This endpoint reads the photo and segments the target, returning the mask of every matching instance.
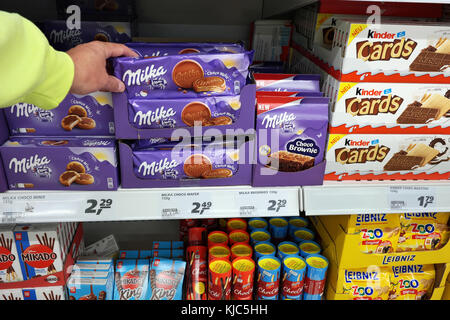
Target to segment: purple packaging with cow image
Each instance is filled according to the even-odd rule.
[[[115,134],[114,119],[114,112],[112,106],[112,102],[111,93],[105,92],[96,92],[89,95],[81,96],[68,94],[58,107],[50,110],[41,109],[31,104],[23,103],[18,103],[4,110],[9,127],[11,135],[34,136],[110,136]]]
[[[324,166],[324,153],[326,145],[328,121],[328,98],[304,98],[282,97],[259,97],[257,103],[257,118],[256,125],[258,144],[256,149],[257,161],[253,169],[253,186],[286,186],[319,185],[323,184]]]
[[[132,42],[124,44],[127,46],[137,53],[138,53],[140,57],[157,57],[171,55],[205,53],[240,53],[245,52],[245,48],[241,44],[235,43],[200,43],[178,42],[159,43],[143,42]]]
[[[80,21],[80,29],[69,29],[65,20],[53,20],[42,22],[37,24],[47,38],[50,44],[55,50],[66,51],[80,44],[96,40],[106,42],[126,43],[131,41],[131,30],[130,23],[126,22],[104,22]]]
[[[9,188],[11,190],[19,189],[36,190],[76,190],[80,191],[97,190],[116,190],[118,186],[118,173],[115,140],[110,138],[64,137],[12,137],[0,147],[0,152],[3,160]]]
[[[0,145],[1,145],[7,140],[9,136],[9,132],[7,124],[4,115],[3,110],[0,110]],[[0,158],[0,192],[5,192],[8,188],[6,177],[3,164],[1,157]]]
[[[252,61],[253,51],[240,53],[223,53],[176,55],[151,58],[142,58],[122,57],[113,59],[114,75],[125,83],[127,99],[142,98],[192,98],[212,96],[239,95],[246,82],[248,74],[248,68]]]
[[[254,157],[254,136],[248,136],[236,136],[237,141],[229,140],[219,141],[222,137],[215,137],[215,141],[197,143],[189,141],[176,142],[167,142],[159,145],[148,143],[144,140],[133,141],[131,146],[121,141],[119,145],[121,168],[121,180],[123,188],[138,188],[196,186],[248,185],[251,183],[251,169]]]

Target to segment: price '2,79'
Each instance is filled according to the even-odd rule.
[[[100,203],[95,199],[88,199],[87,202],[88,207],[85,209],[85,213],[88,214],[93,214],[100,215],[103,210],[106,209],[110,209],[112,208],[113,200],[111,199],[100,199]]]

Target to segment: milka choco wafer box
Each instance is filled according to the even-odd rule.
[[[379,25],[367,24],[365,20],[356,20],[342,19],[337,22],[336,34],[333,41],[331,53],[326,62],[344,75],[350,74],[356,78],[364,79],[364,73],[369,72],[375,75],[381,71],[391,82],[423,82],[419,75],[441,75],[446,79],[450,62],[450,24],[421,21],[408,21],[388,19],[382,20]]]
[[[444,180],[450,178],[450,155],[449,151],[450,135],[431,135],[385,134],[372,135],[358,134],[329,134],[325,180],[368,180],[375,179],[379,180],[406,179]]]
[[[0,282],[7,283],[9,282],[22,281],[24,280],[20,264],[20,258],[18,254],[15,240],[13,231],[14,229],[14,225],[1,225],[0,228]]]
[[[114,75],[125,83],[127,99],[140,98],[192,98],[229,95],[239,95],[247,80],[248,68],[252,61],[253,52],[243,52],[239,53],[216,53],[204,54],[200,53],[172,55],[149,58],[120,57],[113,59]]]
[[[331,122],[332,132],[371,133],[450,133],[450,84],[389,83],[381,83],[363,82],[357,83],[335,81],[333,89],[332,118]]]
[[[20,189],[37,190],[116,190],[118,185],[116,150],[114,139],[93,137],[92,138],[82,137],[11,137],[0,149],[10,190]]]
[[[155,57],[171,55],[204,53],[220,53],[224,52],[233,53],[245,52],[245,48],[239,43],[201,43],[179,42],[156,43],[156,42],[132,42],[124,44],[141,56],[142,57]]]
[[[50,44],[55,50],[66,51],[78,45],[92,41],[125,43],[131,41],[131,36],[130,23],[126,22],[110,22],[80,21],[80,26],[69,29],[68,25],[66,20],[51,20],[38,23],[38,25],[47,38]]]
[[[20,260],[19,260],[24,280],[28,280],[38,276],[44,276],[53,275],[63,270],[63,261],[60,248],[61,236],[57,231],[57,224],[34,224],[32,225],[17,225],[14,230],[14,238]]]
[[[96,92],[89,95],[81,96],[70,94],[67,95],[57,108],[48,110],[42,109],[34,105],[26,103],[18,103],[9,107],[4,109],[5,115],[10,131],[10,135],[33,136],[113,136],[115,132],[111,93],[103,92]]]

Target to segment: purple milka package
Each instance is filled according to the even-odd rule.
[[[112,106],[111,92],[96,92],[89,95],[81,96],[68,94],[58,107],[50,110],[42,109],[34,105],[25,103],[18,103],[5,109],[5,114],[9,127],[11,135],[36,136],[110,136],[115,134],[114,119],[114,112]]]
[[[0,109],[0,145],[2,145],[7,140],[9,136],[9,132],[7,124],[4,115],[3,110]],[[1,157],[0,158],[0,192],[4,192],[8,189],[6,177],[4,170],[3,163]]]
[[[256,128],[258,141],[257,148],[257,161],[253,169],[253,186],[320,185],[323,183],[324,167],[324,153],[326,146],[328,119],[328,98],[309,97],[305,98],[285,97],[271,97],[265,96],[257,99],[257,115]]]
[[[66,20],[53,20],[49,21],[41,22],[37,24],[47,38],[50,44],[57,50],[66,51],[80,44],[96,40],[106,42],[126,43],[131,41],[130,23],[126,22],[97,22],[81,20],[79,29],[75,28],[71,29],[68,28]]]
[[[256,84],[256,91],[276,91],[305,92],[320,92],[320,75],[304,74],[285,74],[255,73],[253,74]]]
[[[193,98],[166,99],[132,99],[128,101],[125,93],[114,93],[113,96],[116,139],[147,139],[155,137],[170,137],[174,134],[181,136],[199,136],[234,135],[254,131],[255,109],[255,84],[247,84],[242,89],[240,95]]]
[[[138,140],[129,145],[123,142],[119,144],[121,168],[121,179],[123,188],[142,188],[188,186],[250,185],[251,181],[251,167],[254,160],[254,135],[232,137],[222,141],[222,136],[215,137],[213,142],[200,141],[196,144],[195,139],[186,139],[187,141],[176,141],[154,144],[147,140]]]
[[[252,61],[253,51],[240,53],[223,53],[175,55],[151,58],[142,58],[122,57],[113,59],[114,75],[125,83],[127,99],[142,98],[191,98],[230,95],[239,95],[246,82],[248,74],[248,68]]]
[[[12,137],[0,147],[0,151],[4,164],[8,185],[10,190],[20,189],[37,190],[116,190],[119,184],[115,140],[110,138],[64,137]]]
[[[218,97],[214,97],[191,99],[152,99],[154,100],[135,99],[129,100],[128,109],[128,120],[131,125],[140,129],[167,128],[191,127],[195,124],[205,126],[225,125],[234,123],[238,119],[241,106],[239,96],[222,96]]]
[[[125,44],[141,56],[142,57],[157,57],[170,55],[204,53],[221,53],[225,52],[232,53],[240,53],[245,52],[245,48],[241,44],[235,43],[200,43],[178,42],[161,43],[143,42],[133,42]]]

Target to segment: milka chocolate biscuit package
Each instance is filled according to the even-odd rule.
[[[272,74],[256,73],[253,75],[256,82],[256,91],[266,91],[270,92],[272,91],[279,92],[291,91],[304,92],[320,92],[320,75],[284,74]]]
[[[401,133],[402,129],[415,130],[419,133],[435,132],[449,133],[450,117],[450,85],[446,84],[387,83],[364,83],[340,82],[336,81],[333,88],[334,102],[332,108],[333,114],[331,122],[333,132],[372,133]]]
[[[9,137],[9,133],[8,126],[6,120],[4,116],[4,111],[0,109],[0,144],[3,144]],[[4,192],[8,189],[7,184],[6,178],[1,157],[0,158],[0,192]]]
[[[436,135],[380,134],[374,135],[366,134],[346,134],[330,133],[328,143],[326,174],[325,179],[330,180],[375,180],[417,179],[434,180],[447,179],[450,175],[450,153],[448,152],[450,143],[450,135]]]
[[[413,21],[388,19],[383,19],[377,29],[373,24],[367,24],[366,19],[359,20],[341,19],[336,22],[336,32],[330,53],[326,62],[335,69],[341,71],[343,75],[365,78],[361,74],[369,71],[372,75],[381,72],[393,82],[424,82],[420,76],[426,75],[442,75],[446,78],[449,70],[450,60],[450,24],[439,22]]]
[[[322,183],[323,167],[321,168],[324,157],[326,143],[328,120],[328,98],[314,98],[270,97],[265,96],[257,99],[257,111],[256,126],[258,137],[257,154],[258,158],[253,173],[253,186],[286,185],[304,185]]]
[[[65,20],[56,20],[54,21],[47,21],[37,24],[41,29],[49,41],[50,45],[57,50],[66,51],[80,44],[98,40],[96,41],[125,43],[131,41],[130,23],[126,22],[95,22],[82,20],[80,23],[80,28],[69,29]]]
[[[161,258],[154,258],[151,265],[149,278],[150,292],[149,300],[182,300],[183,282],[185,271],[186,263],[187,262]]]
[[[137,99],[129,100],[128,107],[128,120],[130,124],[136,128],[143,129],[166,128],[179,128],[197,126],[212,126],[231,125],[239,119],[241,104],[239,96],[222,96],[220,97],[197,98],[183,99],[155,99],[151,100],[145,99]]]
[[[117,165],[115,141],[109,138],[65,137],[13,137],[0,147],[0,152],[5,165],[5,170],[7,177],[9,189],[48,190],[116,190],[118,186]]]
[[[0,282],[6,283],[10,282],[21,281],[24,281],[20,264],[20,258],[18,254],[15,240],[13,231],[14,229],[14,225],[1,225],[0,228]]]
[[[149,296],[149,260],[145,259],[128,259],[126,260],[117,260],[116,264],[115,275],[114,300],[148,300]]]
[[[244,52],[240,53],[223,53],[176,55],[151,58],[134,58],[128,57],[114,58],[114,75],[125,83],[126,89],[126,94],[129,99],[138,98],[191,98],[230,95],[239,95],[247,80],[248,68],[252,61],[252,52]]]
[[[140,57],[156,57],[172,55],[204,53],[240,53],[245,52],[245,48],[241,44],[235,43],[204,43],[174,42],[164,43],[133,42],[125,44],[134,51],[139,54]]]
[[[34,105],[25,103],[18,103],[4,110],[10,131],[10,135],[33,136],[113,136],[115,132],[111,93],[101,92],[96,92],[90,95],[82,96],[68,94],[57,108],[49,110],[42,109]]]
[[[61,255],[60,245],[61,241],[61,235],[57,231],[57,224],[35,224],[31,225],[19,225],[14,228],[14,237],[17,250],[20,260],[19,260],[24,280],[28,280],[38,276],[43,276],[54,275],[63,270],[63,259]]]

